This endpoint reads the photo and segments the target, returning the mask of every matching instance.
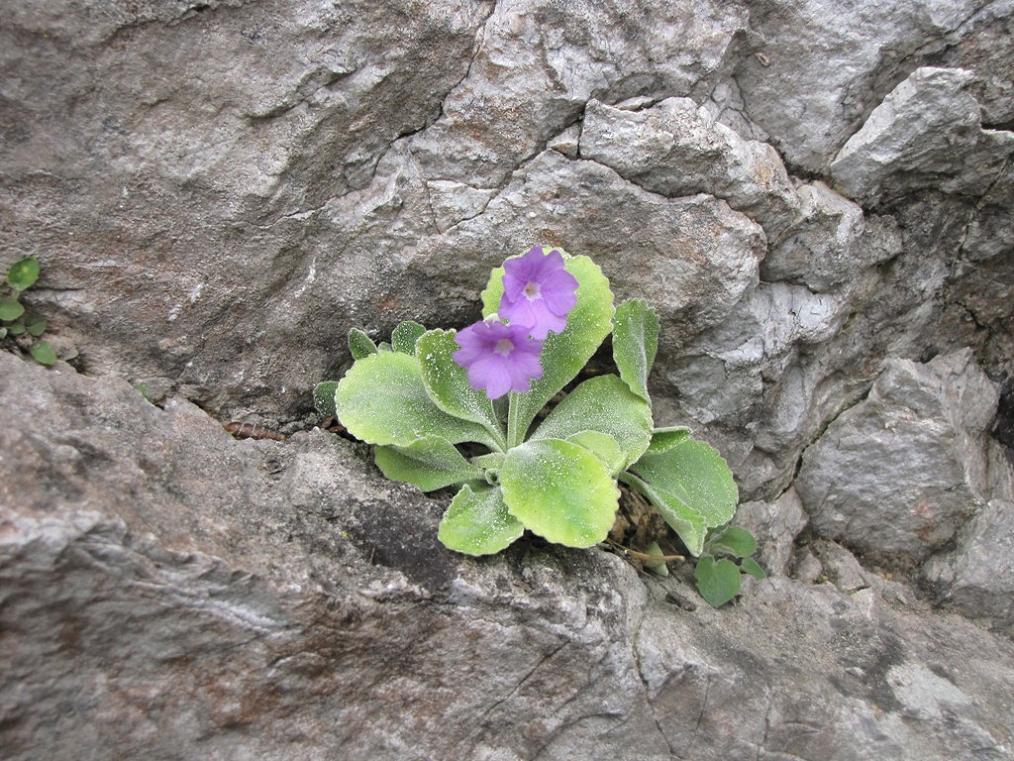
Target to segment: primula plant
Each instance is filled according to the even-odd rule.
[[[693,437],[687,427],[654,427],[647,379],[657,352],[658,316],[644,300],[634,299],[616,306],[607,278],[591,259],[537,246],[494,270],[482,295],[484,319],[462,330],[428,330],[411,320],[396,327],[389,345],[376,346],[364,332],[353,329],[348,341],[355,362],[340,382],[327,381],[315,388],[315,402],[323,414],[334,414],[352,435],[375,446],[375,462],[387,478],[412,484],[427,492],[453,486],[459,487],[439,527],[439,539],[449,549],[475,556],[501,552],[527,530],[557,544],[584,549],[605,541],[615,520],[621,496],[618,481],[650,502],[697,560],[695,574],[702,597],[717,607],[739,592],[741,573],[764,576],[752,557],[756,543],[747,531],[727,526],[739,497],[730,469],[716,450]],[[536,423],[544,407],[572,382],[610,334],[617,373],[592,377],[577,384]]]

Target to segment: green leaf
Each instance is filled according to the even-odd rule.
[[[565,397],[541,424],[531,438],[537,440],[551,438],[564,439],[583,430],[595,430],[612,436],[624,454],[624,467],[638,460],[647,449],[651,438],[652,421],[650,408],[644,400],[632,393],[619,377],[612,375],[603,375],[584,381]]]
[[[435,405],[448,414],[483,426],[497,443],[499,449],[507,449],[503,428],[493,404],[483,391],[476,391],[469,386],[466,370],[455,362],[452,356],[459,348],[455,340],[455,331],[433,330],[424,333],[416,342],[416,352],[426,390]]]
[[[378,446],[375,451],[376,464],[387,478],[412,484],[427,492],[451,485],[484,478],[483,469],[465,459],[457,449],[445,439],[437,437],[426,437],[404,447]]]
[[[6,327],[0,327],[0,339],[6,338],[8,331]]]
[[[439,526],[438,538],[448,549],[474,556],[493,554],[504,549],[523,534],[524,528],[520,522],[509,513],[499,487],[487,488],[470,486],[466,483],[453,499]]]
[[[52,366],[58,359],[56,352],[48,342],[44,341],[39,341],[31,345],[30,352],[35,361],[45,366]]]
[[[417,339],[426,332],[426,328],[422,325],[416,322],[409,320],[401,323],[393,330],[391,341],[393,350],[408,354],[415,354],[416,344]]]
[[[483,306],[482,315],[484,319],[498,313],[500,302],[502,298],[504,288],[503,283],[503,278],[505,274],[505,269],[503,265],[492,269],[486,288],[481,292],[481,298]],[[569,256],[564,254],[565,259]],[[518,257],[508,257],[509,259]]]
[[[548,439],[528,442],[507,451],[499,477],[508,509],[526,528],[550,541],[572,547],[590,547],[604,540],[613,524],[618,506],[619,491],[600,459],[580,445],[564,440]]]
[[[689,438],[691,434],[691,430],[685,426],[671,426],[667,427],[657,428],[653,431],[651,443],[648,451],[655,453],[659,453],[667,451],[685,439]]]
[[[377,352],[356,362],[339,383],[336,396],[337,417],[350,433],[368,443],[380,445],[408,446],[419,439],[429,436],[441,437],[454,444],[466,441],[480,442],[494,448],[498,445],[481,426],[454,417],[440,410],[426,394],[417,358],[398,352]]]
[[[741,570],[745,573],[759,580],[766,578],[766,573],[762,567],[752,557],[747,557],[742,560],[741,565]]]
[[[666,521],[679,535],[693,555],[701,555],[707,529],[725,524],[733,517],[738,499],[738,491],[729,467],[718,452],[705,443],[685,437],[681,442],[663,452],[648,451],[630,470],[636,477],[630,483],[652,502]],[[629,477],[624,473],[623,481]]]
[[[659,329],[659,320],[654,310],[644,299],[633,299],[620,304],[616,309],[614,320],[612,347],[614,360],[622,379],[632,392],[650,404],[650,397],[648,393],[647,380],[657,352]]]
[[[612,327],[613,299],[608,280],[597,265],[587,256],[571,256],[556,248],[564,256],[566,269],[578,280],[577,303],[568,316],[566,329],[561,334],[551,334],[545,341],[541,356],[543,376],[533,383],[530,391],[522,394],[511,393],[508,421],[508,446],[515,446],[524,440],[527,430],[538,413],[553,396],[575,377],[593,355]],[[504,268],[493,269],[490,280],[482,295],[484,317],[497,311],[502,294]]]
[[[749,531],[735,526],[729,526],[722,529],[707,541],[708,549],[714,553],[723,552],[739,558],[745,558],[753,555],[757,548],[756,540]]]
[[[708,527],[703,516],[678,500],[653,487],[650,483],[644,481],[628,471],[620,475],[620,480],[637,491],[649,500],[670,527],[677,533],[692,555],[697,556],[702,552]]]
[[[7,330],[10,336],[18,336],[22,335],[26,332],[26,328],[23,322],[19,321],[7,326]]]
[[[612,436],[595,430],[585,430],[568,436],[566,440],[576,443],[590,451],[598,457],[606,467],[611,477],[615,477],[623,468],[625,464],[625,455],[616,441]]]
[[[709,555],[704,555],[699,558],[695,571],[695,576],[699,593],[711,606],[717,608],[733,599],[739,592],[741,584],[740,572],[738,567],[730,560],[724,559],[717,561]]]
[[[337,389],[338,381],[325,381],[316,385],[313,391],[313,399],[316,410],[321,417],[332,417],[336,416],[335,394]]]
[[[26,328],[29,334],[34,337],[39,337],[44,333],[47,327],[47,322],[42,318],[38,316],[33,316],[28,322]]]
[[[12,264],[7,273],[7,281],[15,290],[22,291],[32,286],[37,281],[40,271],[40,266],[38,260],[33,256],[29,256],[21,259]]]
[[[348,344],[349,350],[354,360],[359,360],[377,352],[377,346],[369,336],[363,331],[357,328],[351,328],[348,334]]]
[[[664,554],[656,541],[654,541],[645,549],[645,554],[654,558],[658,558],[657,562],[645,561],[644,565],[649,570],[662,577],[669,577],[669,570],[666,562],[664,559]]]
[[[5,297],[0,299],[0,320],[9,322],[21,317],[24,313],[24,308],[15,297]]]
[[[484,470],[499,471],[502,466],[504,455],[502,452],[492,452],[487,454],[477,456],[472,458],[472,462]]]

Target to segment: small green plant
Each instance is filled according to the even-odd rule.
[[[449,549],[475,556],[500,552],[527,531],[568,547],[587,548],[604,541],[614,523],[621,494],[618,481],[642,495],[652,504],[698,562],[696,576],[701,595],[716,607],[739,592],[740,572],[764,575],[751,557],[756,545],[748,531],[726,526],[734,514],[739,494],[730,469],[719,453],[684,427],[654,427],[647,381],[657,351],[659,324],[654,310],[641,298],[615,305],[608,279],[588,256],[571,256],[556,248],[545,254],[539,246],[493,270],[482,296],[484,320],[463,330],[428,330],[411,320],[396,327],[389,346],[377,346],[363,331],[352,329],[348,346],[355,361],[342,380],[319,383],[313,394],[321,415],[335,415],[352,435],[375,446],[375,462],[387,478],[410,483],[427,492],[451,486],[459,487],[440,525],[438,538]],[[536,424],[544,407],[572,383],[610,333],[616,373],[592,377],[578,383]],[[717,554],[743,559],[739,565]]]
[[[47,341],[41,339],[48,325],[41,316],[27,311],[21,300],[22,294],[37,282],[40,272],[39,261],[33,255],[18,260],[11,265],[7,272],[0,301],[0,340],[14,339],[19,347],[27,350],[37,363],[47,366],[53,365],[58,358],[54,349]]]

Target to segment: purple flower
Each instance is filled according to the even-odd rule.
[[[472,325],[456,334],[455,339],[460,349],[453,354],[454,361],[468,371],[469,385],[476,390],[484,390],[490,399],[497,399],[509,391],[524,392],[529,391],[531,380],[542,377],[542,368],[539,361],[542,342],[529,337],[529,328],[519,325],[509,325],[490,319]]]
[[[544,255],[541,246],[535,245],[524,256],[505,261],[504,290],[498,313],[515,325],[527,326],[532,337],[539,340],[545,339],[550,331],[558,333],[563,331],[568,313],[575,306],[578,282],[564,267],[564,260],[559,251],[553,250]]]

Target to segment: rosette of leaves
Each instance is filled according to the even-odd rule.
[[[386,477],[430,491],[453,486],[459,487],[440,525],[438,538],[448,549],[475,556],[500,552],[528,530],[551,542],[582,549],[604,542],[617,514],[621,482],[645,496],[674,530],[693,556],[704,556],[710,531],[731,521],[739,496],[729,466],[714,448],[692,437],[688,428],[654,427],[647,379],[656,354],[659,325],[653,309],[639,298],[615,306],[608,279],[589,257],[564,255],[566,268],[578,280],[577,300],[563,332],[547,337],[540,357],[543,373],[526,393],[513,393],[495,402],[469,385],[465,370],[451,359],[457,348],[454,330],[427,330],[414,321],[400,324],[393,334],[389,348],[379,347],[362,331],[352,330],[348,343],[355,362],[341,381],[320,383],[314,393],[320,414],[335,415],[352,435],[375,446],[375,462]],[[541,410],[577,376],[610,333],[616,373],[593,377],[579,383],[537,423]],[[484,318],[496,312],[502,296],[504,268],[494,269],[482,296]]]
[[[46,366],[54,364],[58,359],[55,351],[49,343],[41,338],[48,324],[42,317],[27,310],[21,300],[22,294],[37,282],[40,272],[40,266],[36,257],[30,256],[15,261],[7,271],[4,286],[4,293],[0,297],[0,340],[11,338],[16,340],[21,348],[26,348],[35,361]]]

